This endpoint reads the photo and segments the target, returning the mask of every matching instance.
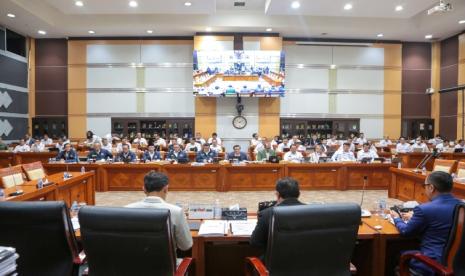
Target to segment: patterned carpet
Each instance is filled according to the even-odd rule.
[[[246,207],[250,211],[256,211],[259,201],[275,200],[275,196],[273,191],[258,191],[236,192],[203,192],[199,191],[191,192],[169,191],[167,201],[174,204],[178,203],[184,206],[189,203],[214,203],[216,199],[220,200],[222,206],[226,207],[234,204],[238,204],[242,207]],[[333,191],[324,190],[320,191],[301,191],[300,200],[306,203],[334,203],[351,202],[360,203],[361,199],[362,191],[358,190],[342,191]],[[96,192],[96,205],[105,206],[124,206],[130,203],[142,200],[144,196],[143,192]],[[377,200],[382,199],[387,199],[388,206],[401,203],[399,200],[387,198],[387,190],[378,190],[376,191],[366,191],[364,197],[363,208],[368,209],[373,209]]]

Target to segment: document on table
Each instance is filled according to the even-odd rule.
[[[231,232],[232,235],[237,236],[251,236],[254,230],[257,223],[257,219],[249,219],[247,220],[229,221]]]
[[[226,235],[228,230],[227,226],[227,222],[223,220],[205,220],[200,226],[200,228],[198,234],[200,236],[222,236]]]
[[[74,230],[76,230],[80,229],[80,226],[79,222],[78,217],[74,217],[72,218],[71,219],[72,225]]]

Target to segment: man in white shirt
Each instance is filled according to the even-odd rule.
[[[415,151],[415,149],[421,149],[421,152],[429,152],[429,149],[427,145],[423,142],[422,141],[421,139],[417,138],[415,142],[412,147],[412,150]]]
[[[142,137],[141,133],[140,132],[136,134],[136,138],[133,141],[134,144],[138,144],[142,147],[147,147],[148,145],[147,141],[146,139]]]
[[[203,139],[200,132],[196,132],[195,135],[195,141],[200,145],[202,145],[206,143],[205,139]],[[200,149],[199,150],[200,152]]]
[[[13,152],[17,153],[18,152],[29,152],[30,150],[30,149],[29,145],[25,144],[25,140],[24,139],[20,139],[19,141],[19,145],[18,145],[14,148]]]
[[[111,141],[110,143],[107,138],[102,138],[102,142],[101,146],[103,150],[104,149],[110,152],[111,153],[113,148],[112,147]]]
[[[293,138],[289,141],[290,145],[296,144],[297,142],[301,142],[298,137],[299,136],[295,135],[291,137]]]
[[[400,137],[399,139],[399,143],[396,146],[396,152],[399,153],[407,153],[412,151],[410,144],[407,143],[404,137]]]
[[[170,214],[173,236],[173,240],[175,247],[183,251],[186,251],[192,247],[193,242],[189,227],[184,213],[181,207],[165,202],[168,191],[169,181],[167,176],[161,173],[153,171],[150,171],[144,178],[144,185],[143,189],[146,196],[144,200],[127,205],[128,208],[145,208],[166,209],[170,210]],[[178,259],[178,264],[181,262]]]
[[[160,151],[162,147],[166,147],[167,146],[166,144],[166,140],[160,137],[158,133],[155,133],[154,138],[154,145],[160,147]]]
[[[34,144],[30,147],[30,151],[33,152],[41,152],[45,151],[45,145],[40,141],[42,140],[36,139],[35,138]]]
[[[351,152],[355,152],[355,144],[353,142],[352,138],[348,138],[345,143],[348,143],[350,145],[349,149]],[[342,150],[343,152],[343,145],[341,145],[337,151],[341,152]]]
[[[276,136],[272,139],[271,144],[272,148],[275,149],[276,149],[279,144],[279,136]]]
[[[303,159],[303,155],[299,152],[297,150],[297,145],[291,145],[290,147],[290,151],[285,154],[283,158],[284,162],[285,161],[296,163],[300,163]]]
[[[284,152],[284,149],[289,149],[291,145],[288,138],[284,138],[282,143],[279,144],[277,148],[277,152]]]
[[[257,153],[265,148],[265,144],[269,141],[268,140],[266,137],[262,137],[260,140],[260,142],[255,146],[254,151],[256,153]]]
[[[99,142],[101,142],[101,138],[93,133],[92,131],[88,131],[86,132],[86,136],[87,140],[83,143],[88,147],[93,147],[93,144],[98,141]]]
[[[211,144],[213,144],[213,140],[216,140],[218,145],[222,146],[220,145],[222,145],[222,141],[220,137],[219,138],[216,132],[212,133],[212,136],[208,139],[208,143]]]
[[[389,136],[385,136],[381,141],[380,139],[379,146],[384,147],[388,147],[386,146],[392,145],[392,141],[389,138]]]
[[[176,133],[174,133],[171,139],[172,141],[172,139],[176,139],[178,145],[183,146],[184,144],[184,140],[183,142],[182,138],[178,137],[178,134]],[[171,142],[170,144],[172,144]]]
[[[322,145],[317,145],[315,146],[315,150],[314,152],[310,154],[310,162],[313,163],[319,163],[319,158],[322,157],[327,157],[327,156],[324,152]]]
[[[327,140],[327,141],[326,145],[328,146],[332,146],[339,145],[339,140],[338,142],[337,137],[338,136],[334,135],[330,138],[332,139]]]
[[[190,142],[189,143],[185,145],[185,151],[187,152],[191,151],[192,152],[200,152],[201,150],[201,144],[199,144],[197,139],[195,138],[190,138]]]
[[[332,161],[339,162],[354,161],[356,160],[353,152],[351,151],[350,150],[350,143],[345,142],[343,145],[342,151],[337,151],[333,154],[332,159]]]
[[[454,146],[454,149],[465,149],[465,140],[461,139],[459,140],[458,141],[457,145]]]
[[[252,138],[250,142],[250,146],[258,146],[256,145],[260,143],[259,135],[257,133],[253,133]]]
[[[58,150],[60,153],[63,149],[65,143],[64,142],[63,138],[61,137],[59,137],[57,143],[55,144],[55,148],[58,149]]]
[[[364,143],[363,146],[362,150],[358,151],[357,155],[357,159],[358,161],[362,161],[363,159],[368,158],[370,159],[370,163],[374,158],[378,158],[379,157],[376,151],[373,151],[369,143]]]
[[[356,143],[360,145],[362,145],[367,142],[367,140],[364,135],[364,133],[360,133],[359,137],[355,140],[355,144]]]
[[[53,140],[50,138],[49,138],[48,134],[44,134],[43,138],[40,142],[45,146],[51,145],[53,144]]]
[[[217,153],[219,153],[223,152],[223,150],[222,146],[218,144],[217,139],[212,139],[211,142],[210,148]]]
[[[123,151],[123,145],[128,145],[128,146],[130,150],[132,146],[131,144],[125,136],[124,139],[123,137],[121,143],[118,143],[116,147],[116,151],[119,153]]]

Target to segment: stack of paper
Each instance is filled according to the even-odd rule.
[[[231,234],[235,236],[251,236],[254,230],[257,223],[257,219],[249,219],[247,220],[229,221],[230,224]]]
[[[200,236],[222,236],[226,235],[228,230],[227,227],[227,222],[223,220],[205,220],[201,225],[198,234]]]
[[[16,261],[19,257],[14,248],[8,247],[4,247],[0,246],[0,275],[8,275],[13,274],[16,270],[17,264],[16,266]]]

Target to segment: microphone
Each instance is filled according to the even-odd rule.
[[[14,174],[12,175],[14,186],[16,191],[12,193],[9,194],[9,196],[18,196],[23,194],[25,193],[21,190],[18,190],[15,177]],[[9,164],[9,167],[11,171],[11,164]]]
[[[362,207],[364,200],[364,196],[366,188],[368,176],[367,178],[366,174],[363,178],[363,183],[362,194],[361,198],[360,207],[362,211],[361,212],[361,216],[363,217],[367,217],[371,216],[371,213],[367,210],[362,209]],[[362,220],[360,220],[360,225],[362,225]]]

